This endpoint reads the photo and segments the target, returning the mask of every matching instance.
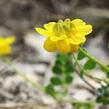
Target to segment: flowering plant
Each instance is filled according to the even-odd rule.
[[[46,36],[47,37],[44,43],[44,49],[45,49],[49,52],[53,52],[57,51],[60,53],[57,53],[56,60],[52,69],[53,73],[55,74],[50,79],[49,85],[43,86],[33,81],[28,78],[14,67],[9,59],[9,58],[2,56],[3,60],[8,63],[13,70],[19,75],[36,87],[43,91],[52,97],[58,102],[68,102],[72,104],[74,108],[75,109],[94,109],[94,105],[97,103],[101,103],[104,104],[109,103],[109,69],[107,65],[105,65],[101,62],[88,54],[86,50],[82,47],[86,40],[86,35],[90,34],[92,31],[92,26],[88,24],[88,25],[80,19],[76,19],[71,21],[70,19],[63,20],[65,21],[60,20],[56,23],[57,22],[51,22],[47,24],[44,25],[44,29],[40,28],[35,28],[36,31],[42,35]],[[80,78],[90,87],[91,92],[95,94],[97,99],[85,101],[79,101],[74,99],[68,100],[70,99],[66,99],[66,97],[68,93],[68,85],[73,83],[74,77],[74,73],[77,73]],[[5,55],[10,53],[11,49],[10,44],[14,42],[14,38],[10,37],[5,39],[1,37],[0,38],[0,55]],[[105,78],[99,78],[95,76],[90,74],[89,71],[90,71],[96,67],[96,66],[100,68],[99,69],[103,71],[105,75]],[[83,77],[85,77],[89,78],[100,83],[101,87],[98,89]],[[86,62],[83,66],[78,62],[83,59],[86,58]],[[60,89],[59,90],[55,87],[60,87]],[[74,53],[77,52],[76,54]]]
[[[10,46],[15,40],[16,39],[12,36],[7,37],[9,38],[3,38],[1,35],[0,38],[0,55],[10,54],[11,52],[11,46]]]
[[[47,38],[44,43],[44,48],[49,52],[53,52],[57,50],[62,53],[70,53],[78,50],[80,44],[81,44],[85,43],[86,39],[85,36],[91,33],[92,31],[92,27],[91,25],[87,25],[86,23],[79,19],[76,19],[71,21],[70,19],[68,19],[64,20],[65,21],[60,20],[56,23],[57,22],[51,22],[47,24],[44,25],[44,28],[46,29],[39,28],[35,28],[37,32],[41,34],[42,35],[46,36]]]

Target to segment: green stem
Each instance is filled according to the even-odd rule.
[[[90,78],[98,81],[102,81],[108,84],[109,84],[109,79],[105,78],[104,79],[95,77],[86,72],[85,71],[85,75]]]
[[[27,77],[15,68],[13,64],[11,63],[10,59],[6,56],[2,56],[2,58],[11,68],[14,72],[20,76],[26,81],[30,83],[34,86],[38,88],[43,91],[45,90],[44,87],[37,83],[33,81]]]
[[[62,72],[62,86],[64,90],[63,92],[65,96],[66,95],[67,89],[67,87],[65,81],[65,76],[66,78],[65,72]],[[66,68],[62,67],[62,71],[65,71],[65,69]]]
[[[63,76],[61,77],[63,77],[62,86],[64,90],[64,95],[66,95],[67,89],[67,87],[65,81],[65,74],[63,72]]]
[[[86,69],[85,71],[78,62],[78,61],[73,53],[72,56],[75,61],[75,62],[78,66],[80,70],[84,72],[84,76],[85,75],[88,77],[97,81],[102,81],[108,84],[109,84],[109,79],[105,79],[99,78],[93,76],[87,72],[86,73]]]
[[[84,101],[80,101],[73,99],[71,100],[65,101],[73,104],[93,104],[97,102],[94,100]]]
[[[104,69],[109,72],[109,68],[103,64],[98,60],[91,56],[80,47],[79,46],[79,50],[86,56],[93,61],[99,65]]]

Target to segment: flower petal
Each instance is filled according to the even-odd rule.
[[[47,38],[44,43],[43,47],[49,52],[53,52],[56,51],[56,42],[52,41],[48,38]]]
[[[82,26],[79,26],[75,29],[77,29],[77,35],[87,35],[91,33],[92,31],[92,26],[90,25],[86,25]]]
[[[44,24],[44,28],[49,31],[52,31],[52,29],[54,25],[55,24],[57,24],[55,22],[51,22],[47,24]]]
[[[69,43],[74,44],[81,44],[85,42],[86,40],[85,36],[72,36],[72,38],[67,39]]]
[[[53,35],[55,36],[53,36],[49,38],[53,41],[63,40],[67,38],[67,36],[63,34],[61,35],[58,36],[60,37]]]
[[[0,55],[10,54],[11,53],[11,49],[10,45],[3,45],[5,46],[1,46],[0,49]]]
[[[53,41],[57,41],[61,38],[54,36],[53,36],[49,38],[51,39],[49,40]]]
[[[73,45],[72,43],[71,47],[71,51],[74,52],[78,50],[79,46],[77,43],[77,45]]]
[[[14,36],[10,36],[6,38],[5,41],[6,44],[10,44],[14,42],[15,41],[15,37]]]
[[[48,31],[41,28],[35,28],[36,31],[42,35],[45,36],[49,37],[49,35]]]
[[[74,19],[76,20],[72,20],[72,23],[76,26],[82,26],[86,24],[85,22],[84,22],[80,19]]]
[[[69,53],[71,50],[70,44],[65,40],[61,40],[57,42],[56,46],[58,51],[62,53]]]

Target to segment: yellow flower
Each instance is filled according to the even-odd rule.
[[[76,19],[71,21],[70,19],[65,19],[64,21],[60,20],[56,23],[57,22],[51,22],[49,23],[44,25],[44,29],[40,28],[35,28],[36,31],[42,35],[46,36],[47,38],[44,43],[44,48],[49,52],[53,52],[57,50],[62,53],[68,53],[73,52],[78,50],[80,44],[81,44],[85,43],[86,39],[85,36],[91,33],[92,31],[92,26],[90,25],[88,25],[80,19]]]
[[[11,46],[10,46],[15,40],[16,39],[12,36],[5,38],[4,39],[1,35],[0,37],[0,55],[10,54],[11,52]]]

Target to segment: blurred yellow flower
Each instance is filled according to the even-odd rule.
[[[60,20],[56,23],[57,22],[51,22],[47,24],[44,25],[44,28],[46,29],[39,28],[35,28],[36,31],[42,35],[46,36],[47,38],[44,43],[44,48],[49,52],[53,52],[57,50],[62,53],[68,53],[73,52],[78,50],[80,44],[83,44],[86,40],[85,36],[91,33],[92,31],[92,26],[90,25],[88,25],[80,19],[76,19],[71,21],[70,19],[65,19],[64,21]]]
[[[15,40],[16,39],[12,36],[6,37],[8,38],[2,38],[4,37],[0,36],[0,55],[10,54],[11,52],[11,48],[10,44],[12,44]]]

